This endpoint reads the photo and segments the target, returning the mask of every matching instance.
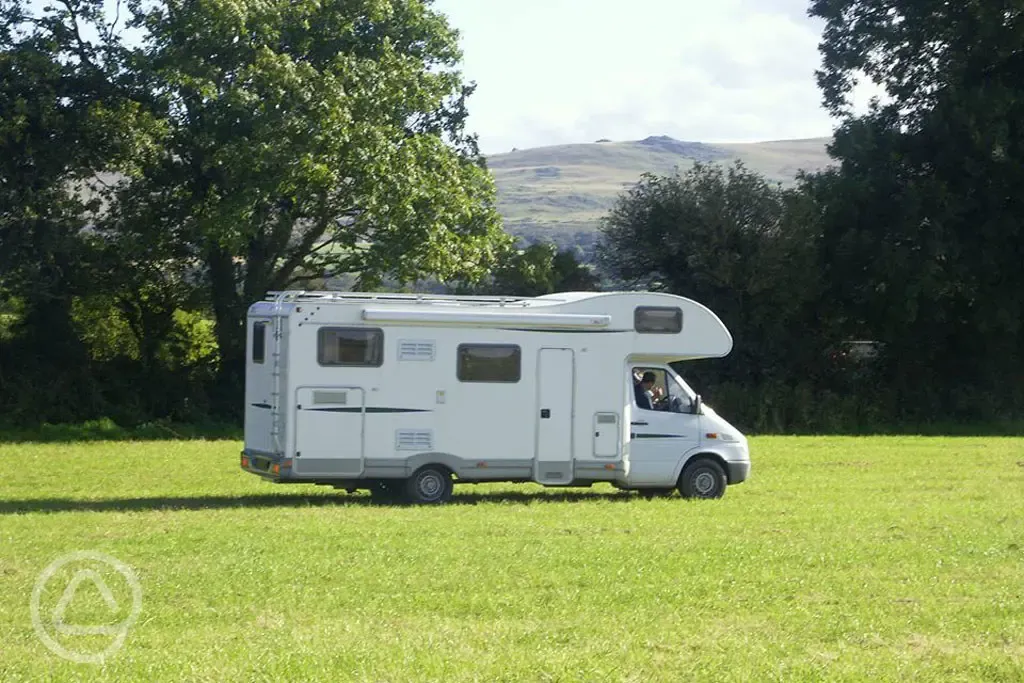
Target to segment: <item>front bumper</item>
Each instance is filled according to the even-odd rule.
[[[728,482],[730,485],[737,484],[744,482],[749,476],[751,465],[750,461],[740,462],[727,462],[726,463]]]

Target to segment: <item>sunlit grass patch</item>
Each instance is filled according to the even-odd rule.
[[[558,490],[529,485],[458,486],[451,506],[391,507],[315,486],[274,486],[239,471],[237,441],[42,443],[0,445],[0,463],[8,473],[0,483],[0,680],[557,680],[1021,680],[1024,676],[1024,439],[899,437],[837,438],[754,437],[753,476],[718,501],[648,500],[610,488]],[[97,550],[127,563],[139,576],[143,606],[122,647],[101,667],[62,660],[40,643],[28,607],[39,572],[64,553]],[[104,614],[105,602],[90,595],[67,618],[86,620]],[[58,585],[45,596],[51,606],[61,597]]]

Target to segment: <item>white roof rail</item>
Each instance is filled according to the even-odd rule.
[[[267,292],[267,300],[277,303],[296,301],[328,301],[351,302],[361,301],[415,303],[425,304],[442,303],[458,305],[496,306],[528,306],[533,297],[454,295],[415,293],[386,293],[288,290]],[[552,298],[544,298],[545,303],[550,303]]]

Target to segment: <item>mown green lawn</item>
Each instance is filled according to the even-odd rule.
[[[237,469],[237,441],[173,441],[0,445],[0,680],[336,681],[769,680],[1024,681],[1024,438],[761,437],[752,439],[753,477],[718,501],[647,500],[606,487],[558,492],[524,484],[457,488],[454,503],[442,508],[387,507],[318,487],[279,487],[259,481]],[[132,566],[142,587],[141,610],[122,647],[102,665],[73,663],[50,653],[33,630],[30,606],[35,581],[52,560],[79,549],[104,552]],[[100,572],[118,603],[112,614],[95,582],[83,582],[64,613],[65,624],[110,623],[130,612],[130,591],[117,574]],[[40,595],[41,614],[52,616],[73,574],[67,564]],[[57,635],[58,642],[81,651],[102,651],[110,635]]]

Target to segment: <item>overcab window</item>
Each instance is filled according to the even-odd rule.
[[[661,334],[679,334],[682,329],[683,317],[681,308],[675,307],[642,307],[635,308],[634,317],[634,326],[636,331],[640,333]]]
[[[383,357],[383,331],[379,329],[326,327],[318,331],[318,363],[323,366],[344,366],[377,367],[381,366]]]
[[[479,344],[463,344],[458,347],[457,377],[462,382],[491,382],[514,383],[520,381],[521,371],[521,348],[517,345]]]

